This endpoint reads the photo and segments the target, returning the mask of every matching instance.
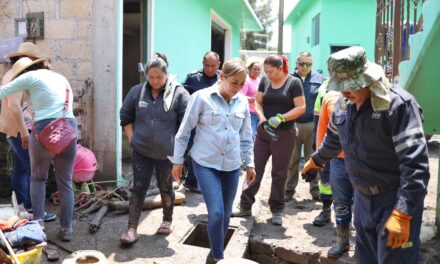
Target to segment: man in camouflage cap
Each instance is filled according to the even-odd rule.
[[[368,61],[363,47],[351,47],[330,55],[329,62],[332,72],[328,90],[340,91],[343,95],[336,104],[328,127],[327,134],[321,146],[306,163],[303,172],[304,174],[317,169],[331,159],[337,156],[342,149],[345,153],[345,160],[347,173],[355,191],[355,208],[354,223],[356,230],[357,263],[418,263],[420,243],[419,239],[425,194],[429,178],[428,153],[422,125],[423,117],[420,107],[409,93],[396,85],[392,87],[386,79],[382,68],[378,65]],[[344,232],[347,239],[349,235],[349,227]]]

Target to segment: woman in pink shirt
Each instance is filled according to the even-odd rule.
[[[249,108],[251,116],[251,122],[253,139],[255,140],[257,127],[259,120],[256,114],[255,109],[255,103],[254,103],[256,96],[260,80],[259,81],[260,69],[260,64],[257,62],[252,62],[248,67],[248,76],[244,85],[241,91],[243,95],[247,96],[249,103]]]

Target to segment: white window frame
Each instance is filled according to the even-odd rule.
[[[232,29],[231,25],[224,20],[220,15],[213,10],[211,10],[211,23],[214,23],[213,22],[224,29],[225,31],[224,61],[225,61],[232,58]],[[212,28],[212,24],[211,25]]]
[[[151,58],[152,58],[154,50],[154,4],[155,0],[147,0],[147,13],[148,11],[147,18],[147,62]]]

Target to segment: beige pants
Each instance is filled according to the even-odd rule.
[[[306,123],[296,123],[298,134],[295,139],[295,143],[290,162],[285,189],[287,191],[295,191],[296,187],[298,184],[300,171],[299,170],[301,155],[301,151],[303,147],[304,151],[304,155],[305,161],[309,160],[313,150],[312,146],[313,142],[313,122]],[[310,182],[310,192],[319,192],[317,180]]]

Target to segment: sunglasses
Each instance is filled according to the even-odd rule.
[[[312,63],[302,62],[297,62],[299,66],[300,65],[302,67],[311,67],[312,65]]]

